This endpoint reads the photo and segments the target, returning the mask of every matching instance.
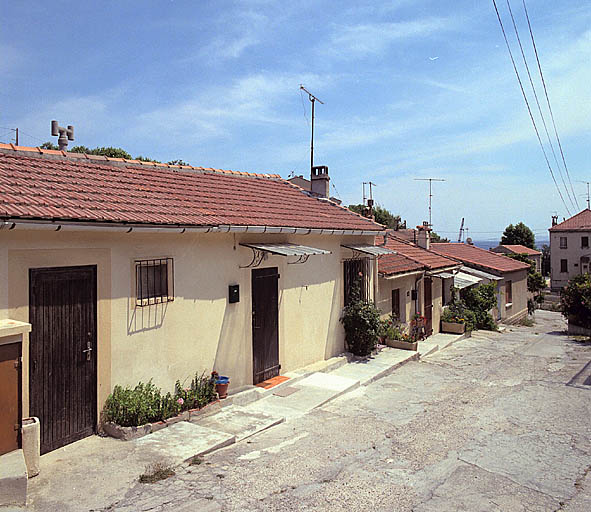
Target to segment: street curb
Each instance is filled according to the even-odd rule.
[[[420,359],[418,352],[415,352],[407,358],[403,360],[396,363],[390,367],[383,370],[365,381],[361,382],[361,386],[366,386],[376,381],[389,375],[394,372],[394,371],[408,362],[415,361]]]

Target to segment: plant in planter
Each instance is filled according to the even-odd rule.
[[[359,289],[358,283],[354,283],[350,295],[350,301],[345,307],[341,318],[345,331],[345,340],[348,348],[354,355],[363,356],[367,356],[373,351],[377,344],[380,330],[380,316],[379,311],[372,302],[366,302],[361,299]]]
[[[417,350],[417,340],[412,338],[411,335],[406,332],[405,327],[397,318],[395,315],[390,315],[390,317],[382,321],[381,328],[381,338],[385,344],[393,348],[398,348],[410,350]]]
[[[446,307],[441,316],[441,328],[442,332],[460,334],[464,334],[466,326],[465,323],[465,318],[459,314],[456,310]]]

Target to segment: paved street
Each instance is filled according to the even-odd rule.
[[[108,509],[118,511],[131,510],[275,511],[279,510],[496,511],[591,511],[591,387],[582,373],[574,383],[567,385],[591,359],[591,345],[570,340],[563,334],[564,322],[558,313],[538,312],[535,327],[511,327],[503,334],[481,332],[423,360],[410,362],[389,376],[351,392],[302,417],[287,422],[236,445],[204,457],[202,464],[182,467],[175,476],[155,484],[137,484]]]

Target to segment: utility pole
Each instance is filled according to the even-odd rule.
[[[432,227],[432,181],[441,182],[447,181],[445,179],[431,178],[416,178],[413,180],[420,181],[429,181],[429,226]]]
[[[580,180],[578,181],[587,185],[587,195],[586,193],[587,199],[587,208],[590,209],[591,209],[590,202],[590,182],[588,181],[580,181]]]
[[[19,131],[18,127],[10,130],[15,132],[15,145],[18,146],[19,144]]]
[[[310,168],[311,174],[313,169],[314,163],[314,130],[315,108],[315,102],[317,101],[322,104],[325,104],[316,97],[303,86],[303,84],[300,84],[300,90],[302,90],[308,94],[309,99],[312,104],[311,111],[311,133]]]

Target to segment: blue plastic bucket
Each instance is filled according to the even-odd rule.
[[[228,378],[230,377],[222,376],[218,376],[218,377],[215,382],[217,384],[228,384],[230,379]]]

